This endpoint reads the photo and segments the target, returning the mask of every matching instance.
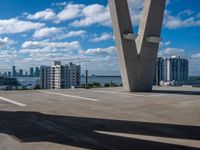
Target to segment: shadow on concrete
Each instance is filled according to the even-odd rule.
[[[93,118],[89,118],[70,116],[65,116],[51,115],[34,112],[18,112],[0,111],[0,133],[8,134],[17,138],[23,142],[49,142],[61,144],[74,146],[82,148],[98,150],[134,150],[132,149],[141,150],[197,150],[197,148],[188,147],[149,141],[130,138],[119,136],[110,135],[98,133],[97,131],[117,132],[124,133],[144,135],[148,135],[166,137],[185,139],[191,139],[200,140],[200,127],[192,126],[176,125],[164,124],[141,122],[136,122],[116,120],[101,119]]]
[[[200,96],[200,91],[182,91],[178,90],[180,91],[176,90],[154,90],[150,93],[164,94],[174,94],[178,95],[176,94],[181,95],[196,95]]]

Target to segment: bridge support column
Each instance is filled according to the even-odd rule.
[[[109,3],[113,25],[113,29],[116,42],[116,46],[118,50],[119,60],[120,67],[123,85],[125,90],[133,92],[144,91],[151,91],[153,83],[157,54],[159,46],[160,41],[160,37],[163,19],[165,7],[166,0],[145,0],[143,13],[139,30],[138,36],[133,32],[133,28],[129,11],[128,6],[127,0],[109,0]]]

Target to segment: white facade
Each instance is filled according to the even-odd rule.
[[[63,64],[62,66],[60,61],[56,61],[55,60],[54,65],[50,66],[41,66],[41,88],[44,89],[64,89],[74,87],[79,87],[80,85],[80,66],[76,65],[72,63],[64,65]],[[49,69],[44,69],[45,67]]]
[[[175,81],[173,82],[183,83],[188,82],[189,74],[189,63],[187,59],[183,59],[179,57],[173,57],[169,58],[166,58],[164,64],[164,80],[168,82]]]

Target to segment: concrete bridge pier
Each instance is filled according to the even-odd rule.
[[[129,11],[128,6],[127,0],[109,0],[109,3],[113,25],[113,29],[116,42],[116,46],[118,50],[119,60],[120,67],[123,85],[126,91],[134,92],[138,92],[151,91],[153,83],[157,54],[159,46],[160,41],[160,37],[163,19],[166,1],[167,0],[145,0],[144,4],[144,8],[139,29],[138,35],[133,33],[133,28]]]

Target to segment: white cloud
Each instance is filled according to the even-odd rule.
[[[3,37],[5,38],[0,38],[0,48],[2,48],[8,46],[13,43],[15,42],[7,37]]]
[[[76,37],[78,36],[83,37],[84,35],[85,33],[86,35],[86,31],[82,30],[74,31],[69,31],[68,34],[65,30],[64,32],[64,28],[59,28],[53,27],[49,28],[47,27],[45,28],[44,28],[36,30],[33,36],[34,38],[39,39],[46,38],[55,40],[59,40],[67,38]]]
[[[129,8],[130,13],[132,22],[134,26],[135,25],[136,26],[140,24],[140,22],[142,14],[144,2],[144,0],[128,0]]]
[[[59,12],[57,16],[60,21],[61,19],[61,21],[73,19],[79,17],[81,14],[81,10],[86,6],[82,4],[68,4],[64,9],[64,11],[63,9],[60,13]]]
[[[66,6],[68,3],[65,1],[61,2],[54,2],[50,5],[55,6]]]
[[[193,27],[200,26],[200,19],[194,15],[195,16],[190,16],[194,13],[190,12],[192,11],[186,10],[181,12],[176,16],[172,16],[171,13],[172,12],[166,11],[165,20],[165,27],[169,28],[170,29],[175,29],[187,27]]]
[[[40,23],[35,23],[28,21],[22,21],[18,19],[14,18],[10,18],[12,19],[4,20],[0,20],[0,34],[7,34],[20,33],[32,30],[38,29],[44,26],[46,24]]]
[[[171,43],[171,41],[167,41],[165,42],[160,42],[160,47],[165,47],[170,45]]]
[[[27,41],[23,43],[22,46],[23,49],[34,49],[47,47],[54,48],[58,48],[73,49],[79,49],[80,47],[80,43],[78,41],[68,42],[53,42],[37,41]]]
[[[62,33],[63,35],[63,32],[61,28],[51,27],[52,28],[45,27],[47,28],[44,28],[36,30],[33,36],[33,37],[38,39],[43,38],[48,38],[60,36]]]
[[[102,33],[99,37],[95,37],[92,39],[91,40],[91,41],[96,42],[104,41],[108,40],[113,39],[113,35],[109,33]]]
[[[163,50],[159,53],[159,55],[164,57],[179,56],[184,56],[184,54],[185,50],[180,48],[169,48],[171,47],[167,48]]]
[[[85,33],[86,35],[86,31],[82,30],[78,30],[80,31],[71,31],[64,36],[67,38],[72,37],[81,36],[82,37]]]
[[[52,9],[45,9],[47,10],[36,12],[38,13],[33,14],[29,14],[27,17],[27,19],[36,20],[40,19],[43,20],[52,20],[56,18],[56,14],[55,13]]]
[[[77,20],[72,23],[72,25],[78,27],[89,26],[95,24],[105,25],[107,26],[111,24],[111,22],[109,10],[108,6],[105,7],[105,6],[98,4],[91,4],[93,5],[89,5],[85,7],[84,7],[81,13],[82,13],[82,16],[80,20]]]
[[[200,53],[194,53],[196,54],[192,54],[191,58],[200,59]]]
[[[111,26],[111,20],[109,7],[108,5],[106,6],[98,4],[85,5],[83,4],[75,4],[66,2],[62,2],[60,3],[53,3],[54,6],[65,6],[63,10],[57,14],[51,9],[47,9],[43,11],[40,11],[34,14],[29,14],[26,18],[32,19],[49,20],[53,20],[54,23],[59,23],[62,21],[70,20],[73,19],[77,19],[71,23],[72,26],[79,27],[83,27],[90,26],[96,24],[96,25]],[[164,22],[165,27],[169,28],[170,29],[175,29],[179,28],[186,27],[200,26],[199,13],[199,12],[195,15],[193,11],[189,10],[185,10],[179,13],[175,16],[170,12],[166,10]],[[128,0],[130,13],[132,22],[134,26],[139,26],[142,15],[144,0]],[[169,4],[169,0],[167,2],[167,4]],[[191,15],[194,14],[194,16]]]
[[[79,51],[80,54],[91,55],[107,55],[114,54],[116,52],[116,48],[113,46],[106,48],[99,48],[91,49],[83,50]]]
[[[70,42],[55,42],[37,41],[27,41],[23,43],[22,48],[18,53],[20,54],[18,55],[26,54],[26,57],[21,60],[20,62],[26,65],[26,63],[32,63],[34,60],[34,64],[36,64],[43,65],[48,63],[46,62],[51,62],[54,60],[65,60],[68,58],[68,54],[71,53],[77,53],[77,52],[80,48],[80,44],[78,41]]]

